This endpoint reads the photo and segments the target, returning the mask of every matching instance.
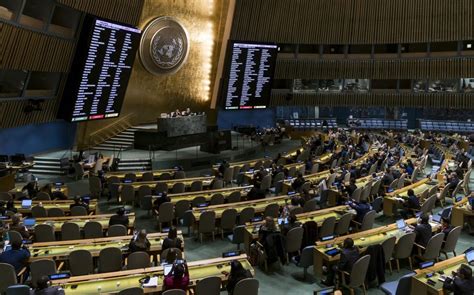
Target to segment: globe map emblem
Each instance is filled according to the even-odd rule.
[[[186,62],[189,51],[189,41],[186,29],[175,19],[171,17],[160,17],[151,21],[146,27],[142,36],[139,53],[140,53],[140,59],[144,67],[151,73],[157,75],[164,75],[176,73]]]

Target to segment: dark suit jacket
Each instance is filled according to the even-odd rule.
[[[63,289],[59,287],[55,286],[52,286],[45,289],[39,290],[34,291],[33,295],[64,295],[65,293]]]
[[[431,225],[427,224],[418,224],[415,228],[414,233],[415,231],[416,236],[415,243],[424,246],[422,247],[426,247],[429,241],[432,236],[432,229]]]
[[[340,260],[338,264],[338,269],[342,271],[350,272],[351,271],[354,264],[359,258],[359,251],[357,247],[354,247],[350,249],[343,249],[341,253]]]
[[[118,224],[125,225],[123,226],[128,227],[129,221],[129,220],[128,216],[124,215],[116,215],[118,214],[111,216],[109,222],[109,226],[115,225]]]
[[[449,279],[444,282],[443,289],[450,291],[454,293],[454,295],[470,295],[474,294],[474,279],[469,280],[465,280],[455,277],[453,281]]]

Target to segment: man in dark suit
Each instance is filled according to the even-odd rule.
[[[452,273],[454,279],[447,278],[443,285],[443,289],[454,293],[454,295],[472,295],[474,292],[474,280],[472,276],[472,269],[468,265],[462,264],[457,271]]]
[[[427,214],[423,214],[421,217],[419,224],[415,227],[414,231],[416,235],[415,242],[415,243],[424,247],[426,247],[428,243],[432,236],[432,228],[430,224],[429,223],[429,217]]]
[[[404,208],[400,213],[402,215],[404,219],[406,219],[413,215],[413,210],[416,209],[420,209],[420,203],[418,197],[417,197],[412,189],[409,189],[407,193],[408,198],[407,198],[405,202],[401,203]]]
[[[72,209],[74,207],[84,207],[87,211],[89,208],[88,204],[87,204],[83,201],[82,197],[78,196],[74,199],[74,203],[70,205],[70,209]]]
[[[109,222],[109,227],[113,225],[120,224],[126,226],[124,227],[128,227],[129,221],[128,215],[127,217],[125,214],[125,209],[122,207],[118,209],[115,215],[111,216]]]
[[[354,241],[350,238],[345,238],[343,245],[343,250],[341,251],[339,263],[331,268],[329,269],[326,280],[321,282],[325,285],[332,286],[334,285],[335,274],[339,271],[345,271],[350,273],[354,264],[360,257],[358,248],[354,246]]]
[[[64,291],[61,287],[57,286],[51,286],[51,283],[48,277],[49,276],[43,276],[37,280],[37,287],[34,292],[34,293],[31,294],[38,295],[64,295],[65,293]]]
[[[367,213],[371,210],[371,208],[370,204],[368,204],[367,200],[362,200],[358,203],[354,202],[349,203],[350,207],[354,209],[357,213],[356,218],[355,216],[355,221],[359,223],[362,223],[363,219]]]
[[[388,186],[394,181],[394,177],[391,172],[390,168],[387,168],[383,177],[382,178],[382,183],[384,186]]]
[[[12,265],[15,269],[16,273],[20,272],[22,268],[28,265],[28,260],[30,256],[29,249],[24,246],[22,246],[22,242],[17,240],[13,240],[11,245],[11,249],[4,252],[0,255],[0,263],[6,263]]]

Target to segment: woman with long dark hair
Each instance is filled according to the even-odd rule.
[[[228,282],[226,288],[228,292],[228,294],[232,295],[235,287],[238,282],[244,279],[248,278],[252,278],[252,275],[249,270],[246,270],[239,261],[235,260],[231,262],[231,269],[230,273],[228,277]]]

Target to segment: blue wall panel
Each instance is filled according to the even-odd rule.
[[[255,127],[275,127],[275,113],[274,109],[263,109],[261,110],[245,110],[229,111],[219,110],[218,115],[218,126],[220,130],[231,129],[235,126],[242,125],[252,125]]]
[[[66,149],[71,148],[74,143],[76,128],[76,124],[59,121],[50,123],[29,125],[15,128],[4,129],[0,129],[0,154],[5,154],[9,155],[17,153],[22,153],[29,155],[53,150]]]

